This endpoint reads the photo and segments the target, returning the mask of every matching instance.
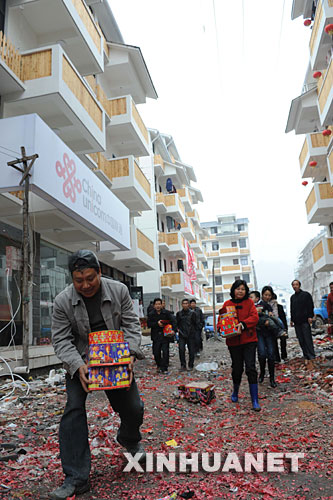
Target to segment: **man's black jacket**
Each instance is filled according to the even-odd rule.
[[[196,305],[195,309],[192,309],[196,315],[197,321],[197,325],[196,329],[201,331],[205,324],[203,313],[201,309],[197,306]]]
[[[158,320],[165,320],[169,322],[172,326],[175,331],[176,327],[176,320],[174,315],[172,312],[162,308],[159,315],[155,309],[153,309],[148,316],[147,325],[151,330],[151,338],[153,341],[158,339],[162,339],[164,338],[166,342],[170,342],[170,338],[164,336],[163,332],[163,328],[158,325]]]
[[[306,291],[301,290],[298,292],[291,296],[291,321],[296,325],[304,323],[307,323],[309,318],[313,318],[314,314],[314,306],[312,296]]]
[[[190,309],[186,310],[182,309],[182,310],[177,312],[176,317],[177,326],[180,336],[187,338],[194,336],[196,331],[198,330],[198,326],[197,317],[194,311]]]

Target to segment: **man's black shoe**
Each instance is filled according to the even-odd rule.
[[[140,442],[133,445],[126,445],[119,441],[118,436],[117,438],[117,442],[126,449],[126,451],[132,455],[133,456],[138,453],[142,454],[138,460],[139,463],[142,463],[146,461],[146,453],[141,443]]]
[[[89,481],[80,485],[75,485],[67,481],[65,481],[62,485],[52,492],[50,493],[49,498],[53,500],[65,500],[69,497],[71,497],[74,495],[79,495],[84,493],[90,490],[90,485]]]

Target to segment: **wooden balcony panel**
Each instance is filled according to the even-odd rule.
[[[243,237],[247,237],[248,236],[248,232],[246,231],[242,232],[240,232],[240,236]]]
[[[307,156],[309,150],[308,145],[307,138],[305,138],[299,157],[300,168],[302,168],[304,163],[305,159]]]
[[[78,100],[98,126],[102,131],[103,127],[103,113],[101,109],[79,76],[69,62],[65,56],[63,56],[62,66],[63,74],[63,80]]]
[[[243,254],[249,254],[250,253],[249,249],[245,249],[247,248],[243,249],[240,249],[240,253]]]
[[[84,77],[87,82],[91,88],[95,95],[97,95],[97,87],[101,88],[96,83],[96,79],[94,75],[88,75]],[[101,102],[99,98],[98,100]]]
[[[233,253],[238,252],[238,247],[234,247],[230,248],[223,248],[219,250],[220,254],[222,254]]]
[[[222,272],[231,271],[240,271],[240,266],[238,265],[233,265],[231,266],[222,266]]]
[[[101,51],[101,37],[100,33],[91,13],[83,0],[72,0],[72,2],[79,15],[89,34],[97,48],[100,53]]]
[[[128,158],[115,159],[108,161],[103,155],[99,153],[99,167],[111,181],[114,178],[120,177],[124,177],[129,176],[129,162]]]
[[[22,80],[30,80],[47,77],[51,76],[52,72],[52,52],[51,48],[46,50],[37,52],[23,55],[22,58]]]
[[[311,134],[311,144],[313,148],[329,147],[328,146],[331,139],[331,136],[328,137],[323,135],[322,133],[318,133],[314,134]],[[333,127],[331,126],[327,127],[333,132]]]
[[[209,252],[208,255],[210,257],[217,257],[219,256],[219,252]]]
[[[152,258],[154,258],[154,245],[152,241],[143,233],[138,229],[136,229],[137,239],[137,244],[138,248],[145,252],[147,254]]]
[[[323,200],[328,199],[332,199],[333,197],[333,187],[329,184],[331,183],[322,183],[324,184],[319,184],[319,190],[320,198]]]
[[[333,238],[327,238],[328,253],[331,255],[333,254]],[[333,3],[333,0],[332,1]]]
[[[313,262],[315,263],[324,256],[323,242],[321,241],[319,241],[316,246],[312,249]]]
[[[328,162],[331,174],[333,174],[333,149],[332,149],[328,157]]]
[[[251,266],[242,266],[242,271],[246,272],[250,272],[251,270]]]
[[[0,30],[0,57],[6,64],[16,75],[19,79],[23,80],[21,66],[21,57],[20,53],[16,50],[14,46],[6,36]]]
[[[149,138],[147,129],[135,105],[133,101],[132,102],[132,114],[134,119],[145,139],[147,143],[149,142]]]
[[[150,184],[148,180],[136,162],[135,160],[134,165],[134,167],[135,171],[134,171],[136,179],[137,179],[139,183],[143,188],[149,197],[151,196],[151,188]]]
[[[311,56],[312,56],[317,37],[323,14],[322,1],[319,1],[318,5],[317,6],[315,18],[313,26],[309,45],[310,51]]]
[[[322,114],[323,111],[325,106],[333,85],[333,60],[331,60],[331,62],[327,71],[326,76],[319,95],[318,99],[319,107]]]
[[[161,165],[162,169],[165,170],[165,166],[164,161],[161,156],[162,155],[156,154],[154,156],[154,165]]]
[[[227,290],[231,289],[232,285],[233,284],[225,284],[224,283],[223,288]]]
[[[307,214],[309,214],[316,202],[316,197],[314,187],[313,187],[305,203],[306,207]]]
[[[155,198],[156,196],[156,201],[157,203],[161,203],[165,204],[165,201],[163,193],[156,193]]]
[[[161,243],[166,243],[167,245],[167,233],[161,232],[159,232],[158,235],[158,242]]]

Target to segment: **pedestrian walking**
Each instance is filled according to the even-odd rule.
[[[285,312],[282,304],[277,303],[278,313],[278,317],[283,325],[284,333],[275,339],[276,358],[276,362],[280,363],[282,358],[285,362],[288,358],[287,354],[287,350],[288,328],[288,324]],[[272,297],[277,299],[276,294]]]
[[[69,268],[73,282],[55,298],[52,319],[52,342],[56,355],[64,364],[66,371],[66,383],[67,403],[61,419],[59,431],[60,458],[65,479],[62,485],[50,494],[52,500],[63,500],[90,490],[89,478],[91,463],[85,402],[89,391],[87,385],[89,381],[86,354],[88,347],[88,332],[107,330],[120,330],[124,332],[125,341],[129,343],[131,362],[129,366],[131,384],[129,389],[105,390],[106,395],[114,411],[120,415],[120,425],[117,435],[117,440],[130,454],[140,453],[140,461],[145,459],[144,449],[140,443],[141,439],[140,429],[143,419],[144,409],[133,374],[133,365],[136,358],[140,359],[144,357],[140,349],[141,331],[139,319],[133,309],[132,301],[126,286],[120,282],[101,277],[100,265],[95,254],[88,250],[78,250],[69,259]]]
[[[260,322],[257,329],[258,337],[258,359],[260,368],[259,383],[263,383],[265,376],[266,361],[267,359],[270,381],[270,386],[273,388],[277,387],[275,379],[275,369],[276,347],[277,330],[282,328],[280,327],[276,327],[269,321],[270,317],[272,321],[278,313],[277,310],[277,304],[272,303],[274,294],[273,290],[271,286],[264,286],[261,293],[263,310],[268,316],[263,323]],[[276,306],[276,311],[273,310],[273,306]]]
[[[315,358],[315,354],[312,337],[311,328],[314,316],[314,306],[312,297],[310,293],[302,290],[300,281],[296,279],[291,283],[295,293],[290,297],[291,309],[291,326],[294,326],[297,337],[305,359],[310,360]]]
[[[165,336],[164,331],[165,324],[171,324],[174,332],[176,328],[176,323],[175,316],[169,311],[162,307],[162,299],[156,297],[153,302],[154,309],[149,313],[147,324],[151,329],[152,348],[154,357],[158,370],[162,373],[168,374],[169,358],[169,345],[173,338]]]
[[[255,306],[253,302],[249,297],[249,289],[245,280],[236,280],[233,284],[230,291],[231,299],[225,302],[219,312],[220,316],[228,312],[236,312],[239,323],[238,328],[239,335],[228,338],[226,340],[232,362],[232,368],[233,390],[231,397],[232,402],[237,402],[242,375],[245,366],[245,370],[248,380],[253,410],[258,411],[261,409],[258,401],[258,388],[256,364],[257,335],[256,328],[258,321],[258,314]]]
[[[202,332],[202,330],[205,324],[203,313],[201,309],[201,308],[196,305],[196,300],[191,298],[190,302],[190,306],[196,315],[197,319],[197,328],[195,334],[195,355],[200,358],[200,353],[203,349]]]
[[[185,348],[188,347],[189,356],[188,369],[189,371],[193,370],[194,365],[195,349],[195,334],[198,327],[197,322],[197,317],[194,311],[190,307],[188,299],[182,299],[182,309],[176,313],[176,322],[179,335],[179,355],[181,366],[181,371],[187,370]]]
[[[328,330],[327,334],[331,336],[333,332],[332,333],[333,326],[332,328],[333,322],[333,283],[332,281],[329,285],[330,291],[327,298],[327,303],[328,323]]]

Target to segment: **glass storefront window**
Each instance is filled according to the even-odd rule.
[[[53,306],[55,297],[62,291],[72,282],[70,273],[68,269],[68,259],[71,252],[56,247],[48,243],[42,241],[40,247],[41,282],[40,287],[41,324],[41,339],[38,343],[42,343],[51,338],[51,322]]]

